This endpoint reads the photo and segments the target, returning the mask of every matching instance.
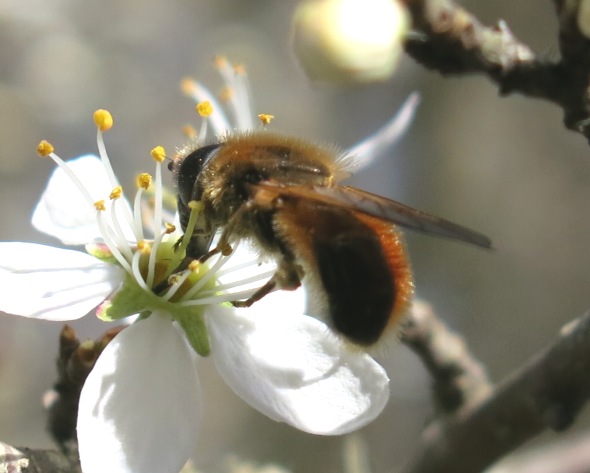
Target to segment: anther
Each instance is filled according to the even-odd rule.
[[[109,111],[103,109],[99,109],[94,112],[93,118],[96,125],[100,131],[104,132],[109,130],[113,125],[113,118]]]
[[[258,117],[264,127],[265,126],[269,124],[275,118],[274,115],[268,114],[259,114]]]
[[[138,175],[136,179],[136,183],[137,187],[147,190],[150,186],[151,185],[152,177],[150,174],[146,173],[142,173]]]
[[[93,204],[96,210],[101,211],[105,211],[106,209],[104,200],[101,200],[94,202],[94,204]]]
[[[109,196],[109,197],[111,200],[118,199],[122,196],[123,190],[122,186],[115,186],[117,187],[113,188]]]
[[[37,149],[37,154],[41,157],[46,157],[53,153],[54,149],[53,145],[47,141],[43,140],[38,144]]]
[[[204,101],[199,103],[198,103],[195,108],[197,113],[202,117],[205,118],[209,117],[213,112],[213,108],[210,102],[208,101]]]
[[[154,160],[160,163],[164,161],[166,158],[166,154],[165,149],[161,146],[155,146],[151,151],[151,155]]]

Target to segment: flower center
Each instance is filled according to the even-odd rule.
[[[94,116],[97,127],[97,140],[99,155],[110,186],[105,189],[105,199],[95,200],[86,186],[71,169],[54,151],[52,145],[44,141],[38,147],[38,155],[51,157],[70,178],[87,202],[89,211],[94,213],[100,239],[86,244],[88,253],[108,264],[114,264],[126,271],[121,287],[97,309],[97,314],[102,320],[112,321],[136,314],[146,317],[154,313],[167,316],[177,321],[184,330],[193,348],[201,355],[209,354],[209,343],[204,318],[206,306],[212,304],[225,304],[250,297],[261,284],[272,275],[275,269],[264,271],[257,270],[240,279],[221,284],[218,279],[239,270],[260,266],[257,257],[228,269],[226,265],[231,256],[220,255],[205,263],[187,258],[186,250],[201,208],[198,202],[190,202],[191,213],[184,235],[177,231],[176,226],[165,220],[174,220],[174,212],[166,210],[164,203],[166,192],[162,184],[162,163],[167,158],[163,147],[155,147],[150,154],[156,163],[154,177],[144,172],[137,177],[137,191],[131,206],[125,198],[125,192],[114,174],[102,136],[113,124],[112,116],[106,110],[98,110]]]

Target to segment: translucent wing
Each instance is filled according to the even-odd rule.
[[[320,187],[283,185],[270,181],[263,181],[252,185],[254,189],[258,189],[273,193],[278,197],[300,199],[304,199],[326,205],[347,209],[381,219],[406,228],[432,235],[445,237],[465,242],[485,248],[492,248],[491,240],[483,234],[395,201],[349,186]]]

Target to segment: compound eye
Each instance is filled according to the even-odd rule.
[[[221,144],[214,144],[199,148],[193,151],[177,163],[174,163],[174,180],[178,193],[180,199],[185,206],[192,200],[199,200],[201,192],[197,183],[199,175],[204,167],[216,153]]]

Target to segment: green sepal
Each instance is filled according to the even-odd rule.
[[[108,300],[103,303],[97,311],[97,315],[101,320],[108,321],[114,321],[146,311],[150,312],[157,309],[171,313],[174,317],[174,312],[179,309],[175,304],[165,301],[161,298],[139,286],[132,276],[126,274],[125,278],[119,290]]]
[[[189,342],[197,354],[204,357],[208,356],[210,353],[210,345],[207,328],[204,318],[204,309],[200,307],[189,311],[184,311],[181,313],[177,313],[173,316],[178,322],[184,331]]]

